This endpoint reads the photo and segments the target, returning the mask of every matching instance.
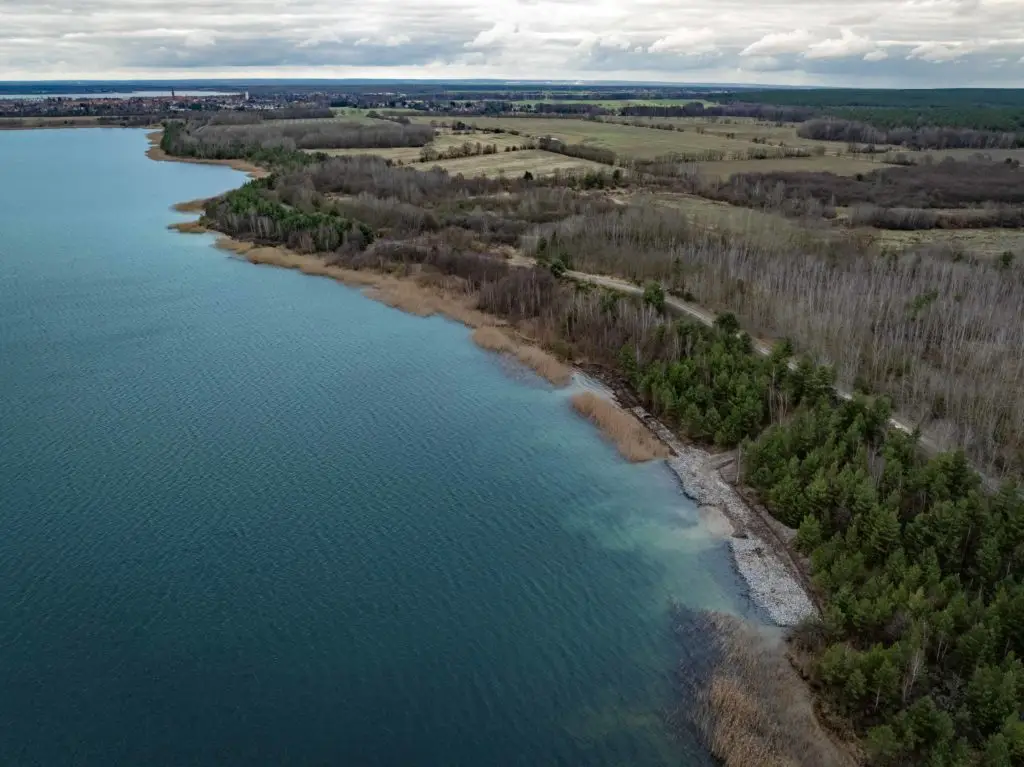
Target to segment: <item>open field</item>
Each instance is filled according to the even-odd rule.
[[[363,122],[373,122],[380,118],[369,117],[367,113],[374,111],[378,114],[384,116],[401,115],[414,115],[423,113],[416,110],[406,109],[385,109],[373,110],[365,108],[347,107],[336,107],[331,109],[338,118],[354,121]]]
[[[811,146],[823,145],[834,151],[845,148],[842,143],[810,140],[797,136],[798,125],[794,123],[777,123],[754,118],[732,117],[631,117],[616,118],[653,125],[672,125],[685,131],[700,130],[707,134],[750,142],[754,139],[763,139],[777,145],[782,142],[790,146]]]
[[[809,229],[799,222],[774,213],[736,206],[690,194],[666,192],[658,192],[653,194],[643,193],[624,198],[633,204],[650,204],[680,212],[695,223],[715,229],[722,229],[734,232],[750,232],[777,233],[791,236]],[[827,227],[823,226],[820,231],[826,231]]]
[[[678,132],[662,131],[607,122],[555,118],[513,117],[471,117],[463,120],[468,124],[488,129],[514,130],[535,138],[550,136],[569,144],[583,144],[610,150],[624,158],[651,159],[673,153],[713,151],[733,152],[744,155],[753,145],[748,141],[730,140],[719,136],[699,134],[695,131]],[[417,118],[417,122],[430,122],[429,118]]]
[[[331,156],[361,155],[375,155],[403,163],[415,163],[419,161],[424,149],[428,147],[440,153],[453,148],[461,147],[466,144],[474,145],[478,143],[482,146],[495,145],[499,154],[505,155],[504,148],[521,146],[530,139],[504,134],[472,133],[468,134],[439,130],[433,142],[424,147],[366,148],[320,150]]]
[[[828,141],[804,138],[798,135],[798,125],[794,123],[780,123],[753,118],[735,117],[631,117],[607,118],[615,121],[656,125],[671,125],[684,132],[698,131],[708,136],[714,136],[732,141],[737,140],[752,144],[758,143],[770,146],[783,146],[804,148],[811,151],[818,150],[832,155],[848,154],[848,145],[844,142]]]
[[[731,158],[746,159],[748,152],[762,148],[771,153],[772,147],[752,142],[754,138],[767,139],[774,147],[785,146],[822,151],[827,155],[846,155],[846,143],[799,139],[794,126],[782,126],[750,120],[739,124],[728,124],[704,118],[637,118],[646,121],[685,125],[685,130],[671,131],[628,125],[618,120],[599,121],[567,118],[527,117],[473,117],[462,118],[465,123],[485,129],[499,129],[518,132],[536,138],[551,136],[569,144],[581,144],[611,150],[624,159],[652,159],[674,153],[689,154],[720,152]],[[419,117],[414,122],[441,122],[455,118]]]
[[[878,244],[895,250],[918,246],[928,246],[949,252],[949,254],[966,253],[982,256],[996,257],[1008,251],[1024,258],[1024,229],[993,228],[952,230],[938,229],[909,231],[868,228],[858,228],[851,231],[869,234]]]
[[[890,166],[880,160],[879,156],[863,155],[855,155],[833,156],[827,155],[820,157],[799,157],[758,160],[729,160],[717,162],[699,163],[699,167],[703,173],[727,178],[737,173],[759,173],[813,171],[829,172],[838,175],[852,176],[858,173],[866,173]]]
[[[944,150],[921,151],[901,150],[915,161],[919,161],[926,155],[930,155],[934,161],[938,162],[947,157],[957,160],[969,160],[981,155],[998,162],[1004,161],[1007,159],[1016,160],[1024,163],[1024,149],[948,149]]]
[[[607,166],[586,160],[540,150],[524,150],[515,152],[476,156],[423,164],[423,168],[437,166],[444,168],[452,175],[461,174],[468,177],[475,176],[495,177],[501,175],[510,176],[520,176],[528,171],[534,175],[548,175],[559,172],[596,170],[597,171],[607,170]]]
[[[330,156],[343,156],[374,155],[398,162],[409,163],[419,161],[423,147],[396,147],[394,148],[356,148],[313,150],[305,150],[311,153],[322,152]]]

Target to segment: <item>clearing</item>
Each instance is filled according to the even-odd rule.
[[[440,129],[433,141],[425,147],[363,148],[332,149],[326,150],[306,150],[310,151],[322,151],[331,156],[360,155],[377,155],[403,164],[418,163],[425,149],[431,149],[441,154],[454,148],[462,148],[468,145],[473,150],[478,143],[481,147],[495,145],[499,154],[505,154],[505,147],[519,147],[528,144],[530,139],[506,134],[492,134],[479,132],[465,133],[453,133],[447,130]],[[440,158],[435,162],[441,162]]]
[[[744,156],[755,145],[748,141],[732,140],[719,136],[688,131],[678,132],[631,126],[613,122],[553,118],[511,117],[473,117],[460,118],[466,124],[485,129],[499,129],[518,132],[536,138],[551,136],[569,144],[582,144],[611,150],[624,158],[651,159],[673,153],[694,153],[718,151]],[[425,118],[417,118],[416,122],[431,122]]]
[[[574,172],[591,170],[600,171],[608,171],[608,166],[586,160],[540,150],[522,150],[520,151],[468,157],[422,164],[424,168],[438,166],[443,168],[453,175],[494,177],[499,175],[520,176],[528,171],[535,175],[548,175],[558,172]]]
[[[1024,230],[999,228],[963,229],[958,230],[938,229],[905,231],[901,230],[885,230],[873,228],[856,228],[849,231],[868,233],[876,243],[896,249],[925,246],[946,251],[950,254],[967,253],[992,257],[998,256],[1008,251],[1020,255],[1024,255]]]
[[[881,161],[880,156],[853,154],[855,155],[811,157],[807,158],[799,157],[757,160],[730,160],[715,162],[699,163],[700,170],[704,173],[717,175],[724,179],[736,173],[759,173],[811,171],[828,172],[838,175],[852,176],[861,173],[865,173],[891,166]]]

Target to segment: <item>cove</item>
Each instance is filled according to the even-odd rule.
[[[245,180],[227,168],[148,161],[142,130],[17,131],[0,134],[0,692],[0,762],[16,764],[361,765],[704,765],[710,762],[698,744],[668,732],[662,714],[674,703],[678,649],[667,613],[673,599],[693,608],[749,612],[724,542],[709,535],[663,464],[630,465],[568,406],[568,395],[469,342],[470,330],[444,319],[407,316],[331,281],[240,262],[211,247],[213,238],[170,233],[173,203],[224,192]]]

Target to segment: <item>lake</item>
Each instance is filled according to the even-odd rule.
[[[709,758],[686,734],[673,739],[662,720],[673,703],[680,648],[670,629],[669,604],[750,613],[724,542],[709,535],[664,464],[628,465],[568,404],[571,389],[558,390],[471,343],[469,330],[447,320],[406,315],[329,280],[241,262],[212,247],[213,238],[168,232],[172,203],[220,193],[245,181],[228,168],[149,161],[144,131],[98,130],[0,132],[0,585],[0,763],[16,765],[635,765],[706,765]]]

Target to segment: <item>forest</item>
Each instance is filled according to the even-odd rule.
[[[728,95],[726,99],[729,103],[751,102],[778,106],[811,109],[819,116],[828,116],[866,123],[878,129],[886,129],[929,126],[940,128],[974,129],[983,131],[1019,133],[1024,131],[1024,98],[1020,89],[998,89],[968,88],[960,89],[866,90],[836,89],[757,90],[739,91]]]
[[[249,159],[278,165],[287,157],[300,164],[308,161],[296,156],[296,150],[336,149],[340,148],[424,146],[432,140],[435,132],[428,126],[402,124],[384,120],[371,124],[333,120],[266,121],[261,118],[251,122],[245,113],[241,118],[227,117],[235,113],[228,113],[213,120],[198,122],[167,122],[160,145],[168,154],[206,159]]]
[[[916,149],[1010,149],[1024,146],[1024,110],[1022,110],[1022,121],[1020,125],[1009,126],[1004,130],[991,130],[972,127],[957,127],[939,124],[894,122],[889,125],[881,125],[876,121],[872,122],[858,121],[835,118],[810,120],[799,126],[798,135],[809,139],[879,145],[894,145]]]
[[[1024,205],[1024,171],[1015,160],[1000,162],[981,159],[959,161],[947,158],[941,162],[897,167],[886,167],[864,174],[845,176],[822,171],[759,173],[740,173],[723,182],[717,192],[706,190],[704,196],[715,196],[733,203],[762,205],[773,196],[799,200],[814,199],[833,207],[867,203],[888,207],[941,208],[957,208],[984,204]]]
[[[297,159],[282,154],[271,175],[207,203],[202,223],[237,238],[317,255],[329,264],[407,276],[470,297],[477,309],[502,318],[565,359],[586,359],[628,382],[639,400],[669,426],[701,443],[738,451],[742,477],[780,521],[794,528],[825,609],[821,620],[800,627],[793,636],[824,702],[861,737],[871,765],[919,764],[939,767],[1024,765],[1024,632],[1024,504],[1016,484],[1024,468],[1024,328],[1024,270],[1018,265],[936,259],[913,254],[879,254],[848,243],[767,229],[742,233],[704,227],[647,201],[642,186],[677,183],[606,173],[525,178],[463,178],[436,168],[422,172],[368,156]],[[567,269],[624,276],[648,287],[641,299],[573,282]],[[712,328],[675,318],[665,304],[666,292],[722,312]],[[924,450],[916,438],[887,427],[892,408],[920,422],[923,437],[953,450]],[[838,401],[832,391],[838,380],[859,391],[852,401]],[[756,352],[753,337],[781,339],[767,356]],[[508,247],[518,247],[535,265],[509,262]],[[883,188],[891,183],[885,174],[868,185]]]

